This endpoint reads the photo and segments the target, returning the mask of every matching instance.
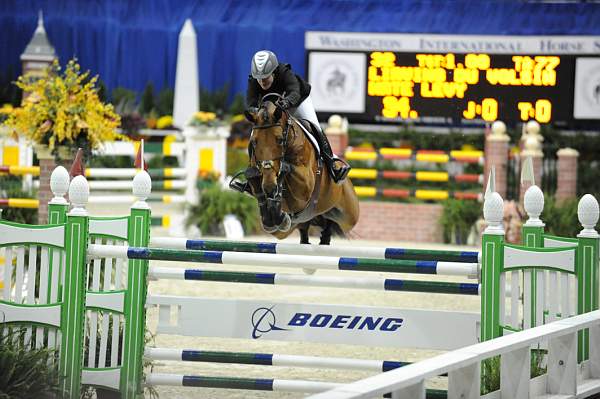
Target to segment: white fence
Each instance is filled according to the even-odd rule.
[[[472,399],[477,398],[493,399],[498,398],[520,399],[525,398],[585,398],[600,392],[600,310],[597,310],[470,346],[362,380],[310,397],[312,399],[358,399],[375,398],[391,392],[393,399],[425,399],[425,380],[448,373],[448,398]],[[501,354],[500,369],[501,378],[500,389],[485,395],[480,395],[481,373],[481,361]],[[531,348],[540,345],[547,346],[547,373],[531,379]],[[577,341],[578,331],[589,328],[590,341],[589,359],[578,364],[577,359]]]

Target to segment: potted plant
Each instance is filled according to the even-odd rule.
[[[99,148],[103,142],[123,137],[115,131],[120,123],[120,117],[114,110],[112,105],[103,103],[98,96],[97,76],[90,78],[89,71],[82,73],[75,58],[68,62],[63,72],[57,60],[53,62],[40,78],[27,74],[19,77],[15,84],[24,91],[24,99],[21,106],[15,108],[3,123],[14,132],[33,143],[39,155],[48,150],[54,157],[62,155],[58,148],[72,151],[82,147],[88,158],[93,148]]]

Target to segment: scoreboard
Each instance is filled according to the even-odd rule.
[[[547,123],[554,119],[568,117],[569,99],[560,95],[561,91],[572,91],[572,65],[562,62],[560,56],[494,55],[482,53],[457,54],[453,53],[440,54],[372,52],[367,55],[367,113],[390,118],[416,119],[420,116],[445,116],[470,120],[480,118],[487,122],[502,119],[527,121],[534,118],[541,123]]]
[[[439,35],[400,35],[364,34],[367,38],[362,40],[351,34],[342,34],[318,32],[310,32],[312,37],[307,34],[308,74],[312,88],[311,95],[318,113],[343,113],[353,121],[376,122],[412,121],[427,123],[458,123],[503,121],[512,122],[535,120],[541,123],[553,123],[571,125],[577,122],[592,124],[600,119],[600,38],[584,38],[588,48],[566,40],[571,47],[565,46],[555,38],[551,39],[524,37],[468,37],[461,40]],[[323,46],[323,36],[336,39]],[[414,43],[415,36],[421,38],[412,47],[406,44]]]

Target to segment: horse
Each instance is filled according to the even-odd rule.
[[[245,187],[258,201],[263,229],[280,240],[288,236],[297,228],[300,233],[300,244],[309,244],[309,228],[314,225],[321,228],[320,245],[329,245],[333,234],[345,237],[358,221],[359,213],[359,201],[349,178],[340,183],[335,183],[328,173],[314,147],[306,135],[312,127],[309,121],[299,121],[275,103],[263,100],[261,107],[255,112],[246,112],[246,118],[254,124],[249,142],[249,167],[244,171],[248,185]],[[237,175],[232,179],[232,183],[236,180]]]

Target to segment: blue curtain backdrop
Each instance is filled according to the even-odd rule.
[[[178,35],[185,20],[191,18],[197,33],[198,44],[200,84],[205,89],[214,90],[230,84],[230,94],[244,92],[252,53],[263,48],[274,50],[282,61],[290,63],[301,75],[305,75],[304,32],[310,30],[416,33],[543,35],[600,35],[600,4],[582,3],[558,4],[515,1],[369,0],[219,0],[215,1],[191,0],[0,0],[0,74],[12,70],[13,77],[20,73],[20,56],[35,30],[38,10],[43,10],[47,33],[63,64],[75,55],[83,66],[99,76],[109,89],[120,86],[141,92],[150,80],[157,89],[174,86]]]

